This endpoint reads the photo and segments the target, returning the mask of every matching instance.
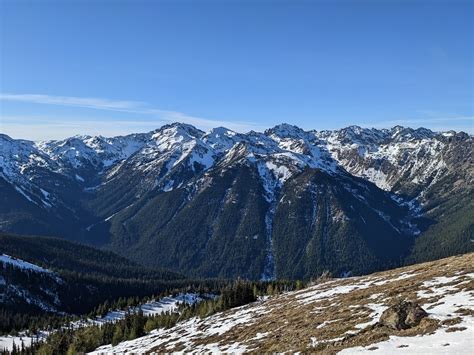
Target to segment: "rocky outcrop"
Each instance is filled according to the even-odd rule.
[[[401,301],[385,310],[380,317],[379,324],[396,330],[408,329],[418,325],[422,319],[428,316],[427,312],[417,304],[409,301]]]

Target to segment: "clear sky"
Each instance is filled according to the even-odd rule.
[[[473,132],[474,60],[474,0],[397,0],[255,1],[233,0],[122,1],[90,0],[48,1],[0,0],[1,51],[0,100],[0,131],[16,138],[38,139],[59,138],[76,134],[94,134],[111,135],[152,130],[170,121],[188,122],[204,129],[221,125],[240,131],[261,130],[282,122],[298,125],[306,129],[332,129],[354,124],[370,127],[390,127],[398,124],[415,127],[423,126],[437,130],[455,129]]]

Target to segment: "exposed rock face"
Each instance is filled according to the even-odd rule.
[[[390,307],[382,313],[381,318],[380,316],[379,324],[383,325],[396,330],[407,329],[418,325],[423,318],[427,317],[427,312],[421,308],[418,304],[412,302],[402,301]]]

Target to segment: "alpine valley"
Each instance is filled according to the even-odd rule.
[[[426,261],[474,251],[473,137],[463,132],[435,132],[422,128],[367,129],[354,126],[332,131],[305,131],[295,126],[282,124],[262,132],[237,133],[225,128],[216,128],[206,133],[188,124],[174,123],[151,132],[108,138],[100,136],[77,136],[58,141],[31,142],[0,135],[0,231],[9,233],[54,236],[111,251],[148,268],[163,268],[191,277],[207,277],[259,279],[311,279],[327,270],[336,276],[359,275],[412,263]]]

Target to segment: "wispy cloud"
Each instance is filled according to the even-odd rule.
[[[116,101],[107,99],[99,98],[76,97],[64,96],[56,96],[37,94],[20,94],[0,93],[0,100],[5,101],[12,101],[29,103],[42,104],[66,106],[78,107],[96,109],[118,111],[132,111],[144,106],[144,103],[136,101]]]
[[[205,130],[220,126],[224,126],[230,129],[241,132],[252,130],[260,130],[262,127],[254,123],[243,121],[233,121],[213,119],[199,117],[176,111],[164,110],[154,107],[148,103],[141,101],[117,100],[113,100],[101,98],[63,96],[58,96],[38,94],[22,94],[0,93],[0,101],[8,101],[28,103],[92,109],[110,111],[122,112],[148,116],[150,118],[146,121],[134,120],[128,122],[130,127],[128,133],[133,132],[133,122],[147,122],[156,126],[157,121],[163,124],[171,122],[181,122],[191,124]],[[51,129],[67,126],[72,128],[76,127],[77,131],[72,134],[83,133],[85,128],[89,128],[83,121],[72,123],[65,119],[61,121],[56,121]],[[107,135],[112,135],[112,129],[106,127],[102,134]],[[16,126],[16,130],[20,129],[21,121],[17,121]],[[123,127],[126,121],[117,121]],[[4,123],[4,129],[8,123]],[[112,121],[108,120],[109,126]],[[91,124],[89,119],[87,124]],[[31,122],[28,127],[32,127]]]

